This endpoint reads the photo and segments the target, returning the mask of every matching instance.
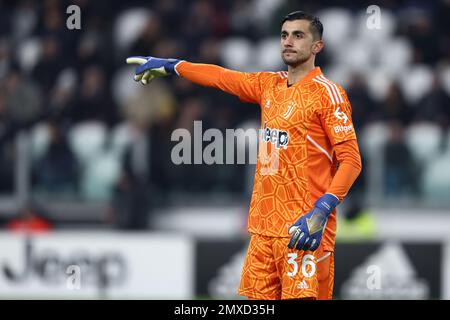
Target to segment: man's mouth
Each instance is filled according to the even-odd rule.
[[[296,53],[296,51],[292,50],[284,50],[283,53]]]

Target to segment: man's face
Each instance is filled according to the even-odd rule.
[[[317,54],[319,52],[323,45],[322,41],[318,39],[316,41],[310,29],[310,22],[307,20],[296,20],[292,21],[287,21],[282,25],[281,34],[281,52],[282,58],[285,64],[294,67],[299,65],[310,59],[313,54]]]

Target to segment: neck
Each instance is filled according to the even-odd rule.
[[[303,63],[296,66],[288,66],[288,85],[292,85],[300,81],[311,71],[315,68],[315,66],[314,59],[309,59],[309,60]]]

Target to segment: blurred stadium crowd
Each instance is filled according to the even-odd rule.
[[[378,193],[378,199],[405,197],[448,202],[450,186],[450,1],[378,1],[381,11],[380,29],[368,29],[366,8],[373,3],[346,1],[311,1],[257,0],[209,1],[204,0],[124,1],[95,1],[91,0],[63,1],[3,1],[0,6],[0,194],[15,193],[15,170],[20,154],[16,152],[16,138],[19,132],[27,132],[30,148],[22,155],[29,159],[30,198],[75,199],[82,201],[110,201],[117,208],[138,212],[162,203],[168,194],[179,192],[187,195],[224,193],[247,199],[250,180],[242,179],[248,168],[242,165],[206,165],[174,166],[170,160],[171,148],[176,143],[170,141],[172,130],[179,128],[193,129],[193,120],[203,120],[203,130],[210,128],[258,127],[259,107],[240,103],[238,99],[212,89],[202,88],[176,77],[161,79],[144,88],[132,81],[133,69],[125,64],[126,56],[141,55],[180,58],[194,62],[211,63],[243,71],[284,70],[279,53],[279,22],[285,14],[299,9],[318,14],[324,25],[325,49],[316,62],[329,78],[341,84],[348,92],[364,158],[365,170],[352,191],[364,197],[370,192]],[[76,3],[81,9],[81,30],[68,30],[66,7]],[[138,218],[133,224],[143,225]]]

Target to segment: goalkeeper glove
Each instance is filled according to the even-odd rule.
[[[313,209],[298,219],[289,229],[289,234],[292,234],[291,238],[288,244],[288,248],[292,249],[295,248],[299,250],[307,250],[314,251],[319,247],[325,227],[327,221],[331,213],[339,203],[339,199],[334,195],[326,193],[316,201]]]
[[[127,64],[135,64],[140,65],[136,68],[135,73],[134,80],[141,83],[145,85],[151,82],[154,78],[166,76],[172,74],[178,74],[175,68],[177,64],[183,60],[173,59],[162,59],[149,56],[145,57],[141,56],[133,56],[126,59]]]

